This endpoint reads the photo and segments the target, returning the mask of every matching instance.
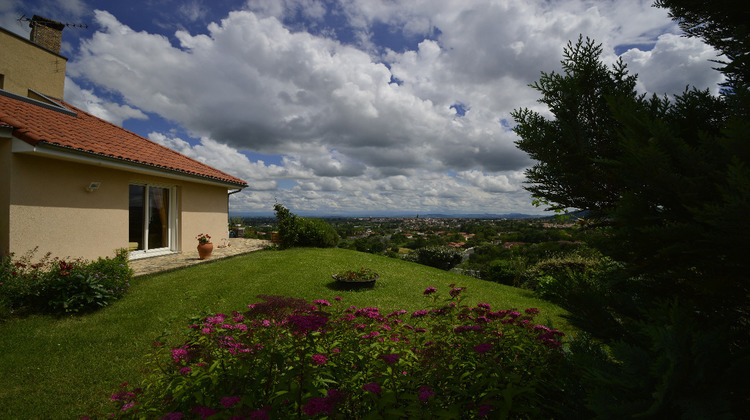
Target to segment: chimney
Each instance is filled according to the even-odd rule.
[[[65,25],[61,23],[35,15],[34,15],[29,24],[31,28],[30,39],[34,43],[55,53],[59,54],[61,49],[61,44],[62,30],[64,29]]]

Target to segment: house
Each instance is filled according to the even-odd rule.
[[[179,252],[196,253],[196,234],[207,233],[215,239],[228,238],[228,196],[247,186],[246,182],[98,118],[63,101],[66,58],[59,54],[63,24],[34,16],[30,41],[0,27],[0,253],[11,252],[21,255],[38,246],[40,254],[51,252],[53,256],[91,259],[112,255],[117,248],[131,248],[131,259]]]

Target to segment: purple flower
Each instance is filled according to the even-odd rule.
[[[482,354],[493,349],[493,345],[489,343],[482,343],[472,347],[474,348],[472,349],[478,353]]]
[[[207,418],[217,413],[218,411],[209,407],[205,406],[198,406],[193,409],[193,413],[198,415],[203,419]]]
[[[459,326],[454,328],[454,332],[457,333],[461,333],[467,331],[479,331],[483,328],[479,325],[472,325],[468,326]]]
[[[322,398],[319,397],[311,398],[308,402],[302,409],[302,410],[306,415],[311,416],[322,413],[330,414],[337,403],[342,399],[343,395],[342,393],[336,390],[328,390],[326,397]]]
[[[479,417],[487,417],[492,410],[492,406],[485,404],[481,404],[478,409],[478,413]]]
[[[436,393],[428,386],[422,386],[424,387],[420,387],[418,393],[418,397],[421,402],[426,402]]]
[[[121,411],[126,411],[131,408],[135,405],[135,403],[134,401],[130,401],[122,406]]]
[[[324,325],[328,322],[328,317],[320,315],[290,315],[287,319],[297,330],[302,332],[317,331]]]
[[[412,315],[412,317],[422,317],[430,313],[429,312],[428,310],[417,310],[419,311],[415,311]]]
[[[185,375],[191,372],[193,370],[189,367],[184,367],[179,370],[179,372],[180,374]]]
[[[338,297],[336,297],[333,299],[337,301],[341,301],[343,300],[342,298],[337,296]]]
[[[458,287],[450,290],[449,293],[451,297],[455,297],[459,295],[465,288],[466,287]]]
[[[233,396],[229,397],[222,397],[220,401],[221,405],[226,409],[230,408],[235,405],[241,402],[241,398],[238,396]]]
[[[491,308],[489,304],[487,303],[479,303],[478,302],[477,307],[487,309],[485,310],[490,310]]]
[[[396,353],[392,354],[381,355],[379,358],[383,359],[388,365],[392,365],[396,363],[400,358],[400,354]]]
[[[187,350],[183,347],[180,348],[178,348],[172,349],[171,354],[172,359],[177,363],[181,360],[189,361],[189,356]]]
[[[318,365],[325,365],[328,361],[328,360],[325,355],[319,354],[317,354],[312,356],[312,360],[313,364]]]
[[[429,287],[425,289],[423,293],[425,295],[429,295],[434,293],[438,290],[434,287]]]
[[[268,413],[265,409],[262,409],[251,412],[249,416],[249,419],[254,420],[265,420],[269,419]]]
[[[180,420],[184,418],[184,414],[180,412],[172,412],[167,414],[159,420]]]
[[[371,382],[373,383],[369,383],[362,386],[363,390],[374,393],[375,394],[379,394],[383,391],[382,390],[381,386],[377,383],[375,382]]]
[[[312,303],[317,304],[323,306],[331,306],[331,305],[327,300],[323,299],[319,299],[317,300],[316,300]]]
[[[530,315],[534,315],[540,313],[540,311],[536,308],[529,308],[525,310],[525,313]]]

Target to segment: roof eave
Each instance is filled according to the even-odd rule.
[[[246,183],[240,183],[211,177],[145,163],[112,156],[108,156],[64,146],[42,142],[32,145],[14,136],[12,149],[13,153],[22,153],[104,167],[130,172],[169,178],[224,187],[228,189],[243,189],[249,185]]]

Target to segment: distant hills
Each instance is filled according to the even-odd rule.
[[[454,214],[433,213],[423,214],[410,214],[394,212],[390,213],[356,214],[310,214],[303,212],[295,213],[304,217],[333,218],[366,218],[370,217],[379,218],[414,218],[418,217],[422,219],[483,219],[487,220],[496,219],[529,219],[550,218],[555,216],[550,214],[542,214],[534,215],[519,213],[494,214],[486,213]],[[238,216],[241,217],[274,217],[274,213],[245,213],[240,212],[236,213],[230,213],[230,217]]]

